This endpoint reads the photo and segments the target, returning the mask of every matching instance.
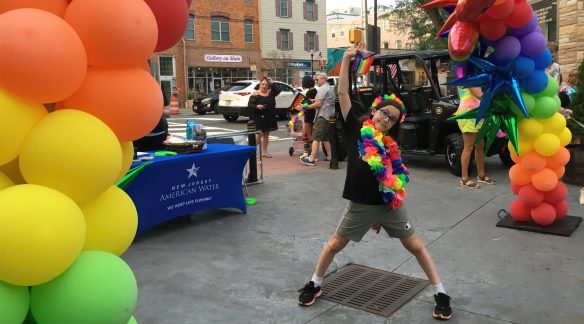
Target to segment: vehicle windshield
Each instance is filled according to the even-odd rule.
[[[232,83],[230,87],[225,90],[226,91],[239,91],[243,90],[252,84],[250,83],[252,82],[234,82],[236,83]]]

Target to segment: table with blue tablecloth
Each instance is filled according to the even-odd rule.
[[[148,229],[168,220],[195,212],[215,208],[239,208],[243,213],[247,213],[247,208],[242,189],[242,179],[243,169],[247,161],[255,152],[255,147],[226,144],[208,144],[207,148],[201,152],[168,156],[156,156],[133,180],[125,189],[127,193],[133,200],[138,212],[138,233]],[[132,167],[140,166],[140,163],[134,163]]]

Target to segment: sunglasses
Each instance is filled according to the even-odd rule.
[[[382,109],[379,110],[379,111],[382,116],[382,118],[387,119],[389,123],[394,124],[398,121],[398,118],[390,114],[390,112],[386,110]]]

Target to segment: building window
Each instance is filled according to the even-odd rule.
[[[341,27],[340,32],[340,38],[344,38],[345,36],[345,28],[343,27]]]
[[[309,51],[312,50],[316,50],[317,48],[316,43],[316,33],[314,32],[308,32],[307,35],[307,47]]]
[[[253,21],[251,20],[245,20],[244,23],[245,43],[252,43],[253,41]]]
[[[159,56],[160,77],[161,76],[166,76],[170,77],[174,76],[173,56]]]
[[[383,18],[382,25],[383,31],[386,32],[390,31],[390,23],[388,18],[384,19]]]
[[[401,40],[397,40],[396,43],[396,48],[398,49],[402,49],[402,42]]]
[[[195,16],[192,14],[190,14],[186,30],[184,34],[184,39],[191,40],[195,39]]]
[[[316,20],[316,5],[314,0],[308,0],[305,2],[306,10],[306,19],[309,20]]]
[[[383,44],[383,48],[385,49],[389,49],[389,42],[385,41]]]
[[[336,38],[336,30],[335,28],[331,28],[331,38],[334,39]]]
[[[289,17],[288,8],[288,0],[279,0],[280,15],[278,16],[283,17]]]
[[[212,41],[222,41],[226,42],[230,41],[230,23],[229,18],[219,16],[215,16],[211,18],[211,29],[212,35],[211,36]]]
[[[283,50],[291,50],[290,37],[291,33],[290,30],[284,29],[280,29],[279,32],[280,38],[280,49]]]

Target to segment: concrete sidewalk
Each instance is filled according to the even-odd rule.
[[[433,308],[432,289],[428,288],[388,318],[382,317],[322,300],[308,308],[297,305],[298,290],[310,279],[320,250],[335,228],[346,203],[341,196],[347,164],[341,163],[341,170],[290,167],[286,172],[266,176],[263,184],[249,187],[250,194],[258,199],[245,216],[233,210],[216,210],[193,214],[190,219],[179,219],[140,235],[123,257],[135,272],[139,285],[139,301],[135,317],[142,323],[437,323],[430,317]],[[513,198],[505,171],[496,159],[488,158],[487,167],[490,176],[498,180],[497,186],[484,185],[478,190],[463,189],[444,166],[443,157],[406,160],[412,175],[406,206],[413,223],[432,253],[446,289],[451,296],[454,309],[453,323],[584,323],[584,275],[584,234],[581,228],[568,238],[495,227],[497,210],[507,207]],[[360,244],[351,243],[335,259],[329,273],[350,262],[421,278],[425,278],[415,259],[395,240],[369,232]],[[577,201],[578,188],[569,186],[570,215],[582,216],[584,211]]]

